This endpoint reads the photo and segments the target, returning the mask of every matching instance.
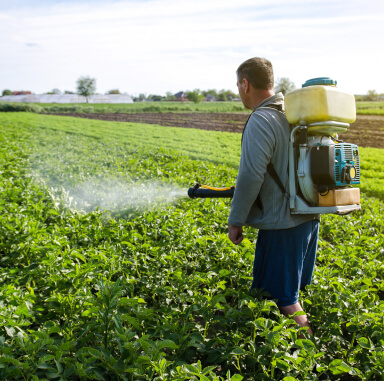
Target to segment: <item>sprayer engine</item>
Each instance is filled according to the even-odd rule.
[[[321,200],[331,192],[343,189],[345,194],[356,192],[351,190],[350,185],[360,184],[360,163],[358,146],[354,144],[339,142],[333,138],[328,136],[313,136],[308,138],[306,145],[300,145],[298,155],[297,172],[297,176],[301,192],[305,200],[312,206],[319,206]]]

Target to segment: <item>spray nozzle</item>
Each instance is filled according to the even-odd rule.
[[[188,192],[188,196],[191,198],[232,198],[234,193],[235,187],[236,186],[228,187],[224,187],[220,188],[212,187],[200,184],[201,183],[196,183],[193,187],[189,188]]]

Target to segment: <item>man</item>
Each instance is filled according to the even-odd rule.
[[[243,240],[242,226],[249,225],[259,229],[255,254],[252,288],[263,288],[275,299],[281,312],[287,316],[303,310],[298,300],[299,290],[311,283],[316,255],[319,224],[319,215],[291,215],[288,198],[267,169],[268,164],[272,163],[283,186],[288,190],[289,181],[287,167],[288,160],[289,124],[284,113],[284,98],[282,93],[275,94],[273,86],[274,82],[273,68],[268,60],[261,58],[252,58],[241,64],[237,70],[237,86],[244,108],[254,110],[245,126],[243,134],[241,156],[235,191],[228,220],[229,226],[228,232],[230,240],[237,245]],[[294,316],[295,321],[302,327],[308,327],[308,333],[313,334],[306,315]]]

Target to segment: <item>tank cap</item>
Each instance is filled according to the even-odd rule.
[[[306,87],[316,85],[322,85],[335,86],[337,85],[337,81],[332,79],[329,77],[317,77],[319,78],[315,78],[307,80],[302,86],[302,87]]]

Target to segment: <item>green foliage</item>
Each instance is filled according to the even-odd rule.
[[[57,88],[55,88],[51,90],[51,92],[46,93],[48,94],[61,94],[61,90]]]
[[[356,109],[357,114],[368,115],[384,115],[384,102],[372,102],[363,101],[359,102],[356,102],[356,106],[357,110]]]
[[[283,78],[278,78],[275,84],[275,91],[276,93],[281,92],[285,95],[286,93],[295,89],[296,87],[294,83],[288,78],[286,77],[281,77]]]
[[[166,100],[169,101],[173,101],[175,100],[175,96],[170,92],[166,92]]]
[[[38,104],[31,105],[24,103],[12,103],[15,107],[14,112],[23,107],[32,106],[37,106],[43,108],[38,112],[55,113],[84,113],[92,107],[92,111],[87,112],[104,113],[129,113],[150,112],[163,113],[174,112],[178,113],[189,112],[202,112],[206,113],[229,112],[248,112],[244,108],[241,103],[231,102],[207,102],[195,104],[193,103],[170,102],[156,102],[156,104],[145,102],[136,102],[132,104],[92,104],[92,106],[84,106],[77,104],[54,104]],[[33,107],[27,110],[34,113]],[[4,103],[0,103],[1,107]]]
[[[48,106],[44,107],[43,112],[46,113],[91,113],[95,112],[95,108],[92,106],[71,105],[57,105],[57,104],[53,106]]]
[[[376,91],[374,90],[369,90],[367,93],[367,94],[365,98],[366,101],[377,101],[378,99],[378,95]]]
[[[219,91],[217,95],[217,100],[220,101],[224,101],[222,102],[228,101],[232,101],[233,98],[239,97],[239,95],[232,92],[233,91],[227,90],[222,89],[222,90]]]
[[[359,147],[359,150],[361,158],[361,183],[360,187],[363,192],[371,196],[374,196],[384,200],[384,149],[371,148]]]
[[[121,94],[119,90],[117,89],[113,89],[111,90],[110,90],[106,93],[109,94]]]
[[[87,98],[87,102],[89,96],[94,94],[96,90],[96,79],[88,76],[82,76],[77,80],[76,85],[77,93]]]
[[[43,112],[44,109],[40,106],[35,104],[21,103],[0,103],[0,112],[30,112],[39,113]]]
[[[196,103],[200,103],[204,98],[204,96],[200,89],[195,89],[192,91],[187,91],[186,94],[187,94],[186,96],[189,101]]]
[[[237,169],[239,161],[241,134],[191,129],[144,124],[110,122],[98,120],[90,120],[79,118],[27,114],[21,115],[3,115],[2,119],[10,123],[15,122],[26,128],[42,128],[55,131],[64,131],[73,134],[80,134],[98,139],[116,139],[124,144],[156,150],[159,146],[165,149],[171,149],[197,160],[207,160],[216,163],[223,163]]]
[[[117,139],[123,144],[150,149],[156,149],[160,147],[187,155],[190,159],[207,161],[218,164],[224,164],[237,170],[239,162],[241,134],[161,126],[127,123],[110,122],[75,118],[64,118],[56,116],[26,114],[12,115],[2,115],[2,120],[11,123],[17,123],[25,128],[43,128],[48,130],[61,131],[73,134],[80,134],[98,139]],[[360,147],[361,163],[361,177],[362,181],[360,188],[368,195],[378,197],[384,200],[384,150]],[[222,185],[232,185],[227,183]]]
[[[12,95],[12,91],[8,89],[4,89],[2,93],[2,96]]]
[[[383,345],[384,203],[364,195],[362,211],[343,217],[327,215],[322,218],[318,255],[313,284],[301,295],[315,334],[311,338],[290,319],[281,316],[274,302],[263,298],[261,294],[249,295],[254,246],[256,231],[246,228],[244,242],[238,248],[232,245],[226,235],[229,200],[192,200],[181,198],[172,203],[156,202],[143,209],[138,208],[85,211],[73,203],[71,190],[90,182],[107,190],[112,183],[125,183],[130,187],[145,181],[161,183],[165,189],[186,189],[195,180],[216,185],[233,184],[237,170],[229,165],[212,163],[219,148],[207,151],[207,160],[193,160],[182,153],[183,139],[199,141],[202,147],[214,134],[179,135],[179,140],[172,143],[180,152],[147,145],[141,135],[128,134],[136,125],[106,123],[104,128],[90,120],[77,124],[72,118],[27,114],[0,114],[0,379],[125,380],[322,380],[380,380],[384,371]],[[155,137],[161,146],[172,139],[179,129],[158,128]],[[365,149],[361,153],[370,159],[373,166],[381,165],[380,151]],[[150,140],[151,129],[139,125]]]

